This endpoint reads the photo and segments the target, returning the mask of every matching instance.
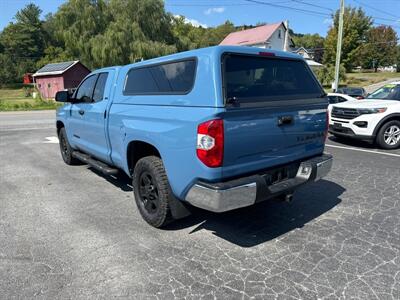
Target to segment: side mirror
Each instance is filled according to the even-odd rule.
[[[60,102],[68,102],[72,99],[71,98],[68,91],[58,91],[55,96],[55,101]]]

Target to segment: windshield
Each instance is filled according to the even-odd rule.
[[[394,100],[400,100],[400,85],[390,84],[389,84],[380,88],[368,96],[367,99],[375,99]]]
[[[252,102],[273,101],[302,99],[319,97],[325,94],[304,61],[300,60],[278,58],[272,57],[264,57],[249,55],[244,55],[230,54],[225,56],[224,61],[224,83],[226,100],[235,99],[241,102]]]
[[[339,88],[337,92],[340,93],[351,95],[363,95],[363,90],[360,88]]]

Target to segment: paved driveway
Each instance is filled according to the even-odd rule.
[[[393,78],[385,81],[373,84],[365,87],[365,89],[367,93],[371,93],[373,92],[384,85],[389,84],[393,82],[395,82],[400,81],[400,78]]]
[[[267,202],[253,207],[219,215],[198,210],[194,215],[163,230],[152,229],[141,218],[135,207],[129,178],[105,177],[84,165],[71,167],[62,162],[56,143],[53,112],[16,114],[0,114],[0,298],[69,298],[73,299],[118,297],[136,299],[247,299],[251,298],[266,299],[314,299],[318,298],[400,299],[400,151],[383,152],[363,144],[338,144],[332,138],[326,150],[333,154],[335,159],[333,170],[326,179],[301,189],[292,203]]]

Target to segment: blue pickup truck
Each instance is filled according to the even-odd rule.
[[[223,212],[247,206],[272,198],[291,200],[294,190],[305,183],[317,181],[331,170],[332,156],[324,153],[328,119],[327,112],[328,101],[323,90],[305,61],[300,56],[290,53],[247,47],[217,46],[180,53],[123,66],[110,67],[97,70],[88,75],[80,84],[72,96],[65,90],[57,93],[56,100],[65,103],[57,112],[57,129],[62,157],[66,164],[86,163],[105,174],[115,174],[121,170],[132,178],[135,200],[142,217],[154,227],[162,227],[171,221],[188,215],[192,206],[215,212]]]

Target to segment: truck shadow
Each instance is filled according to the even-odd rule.
[[[109,182],[110,183],[119,188],[123,191],[128,192],[132,192],[132,181],[125,173],[121,171],[116,175],[109,176],[105,175],[99,171],[89,166],[88,165],[88,169],[92,171],[95,174],[103,178]]]
[[[266,201],[250,207],[220,214],[213,213],[198,209],[195,209],[192,215],[184,219],[171,224],[166,230],[178,230],[199,224],[189,233],[192,234],[200,230],[207,230],[213,232],[213,234],[236,245],[243,247],[251,247],[274,239],[297,228],[300,228],[309,222],[325,213],[340,203],[341,201],[339,197],[345,190],[342,186],[326,180],[322,180],[301,188],[296,193],[292,203],[272,201]]]
[[[192,214],[184,219],[177,220],[162,230],[171,231],[183,230],[191,227],[195,227],[188,234],[193,234],[201,230],[206,230],[223,239],[242,247],[252,247],[274,239],[295,229],[300,228],[309,222],[327,212],[341,202],[339,197],[345,190],[343,187],[333,182],[324,180],[301,187],[294,195],[294,199],[291,203],[283,202],[278,202],[273,200],[260,203],[253,206],[219,214],[192,207],[191,206]],[[132,192],[131,179],[121,171],[117,176],[106,176],[92,168],[89,169],[115,186],[126,192]]]

